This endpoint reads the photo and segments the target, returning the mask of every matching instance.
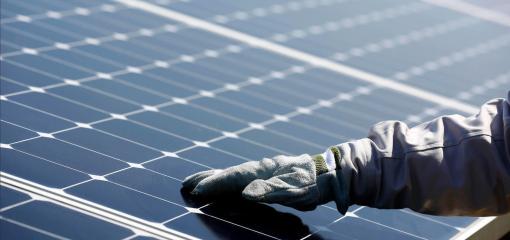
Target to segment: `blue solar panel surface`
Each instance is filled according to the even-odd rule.
[[[171,5],[173,9],[279,43],[373,73],[448,96],[452,96],[467,102],[478,105],[496,96],[505,96],[505,88],[497,88],[498,85],[508,86],[509,64],[503,59],[510,54],[510,36],[507,26],[502,26],[449,10],[421,2],[411,1],[380,1],[368,4],[362,1],[344,0],[305,1],[281,2],[260,8],[261,5],[223,1],[210,7],[208,1],[199,0],[186,3],[178,3]],[[499,1],[483,3],[503,11],[509,4]]]
[[[441,115],[462,112],[281,55],[115,2],[89,1],[1,1],[1,173],[10,178],[22,179],[35,186],[45,187],[49,194],[56,193],[90,202],[160,228],[175,230],[196,238],[363,239],[375,238],[430,239],[449,239],[472,223],[476,218],[426,216],[406,210],[379,210],[353,205],[346,216],[340,216],[332,202],[310,212],[301,212],[278,205],[265,205],[242,202],[197,202],[180,192],[182,178],[192,173],[213,168],[222,168],[279,154],[320,153],[328,146],[365,136],[369,127],[382,120],[397,119],[413,124]],[[420,2],[392,1],[367,2],[348,0],[299,1],[259,1],[245,2],[191,0],[187,1],[148,1],[155,4],[335,61],[463,101],[476,104],[504,94],[509,85],[508,61],[510,37],[505,27]],[[28,194],[12,187],[1,186],[0,233],[7,238],[125,238],[162,237],[139,228],[109,221],[70,208],[64,204]]]

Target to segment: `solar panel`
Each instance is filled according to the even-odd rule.
[[[5,0],[1,9],[1,172],[2,176],[0,222],[2,238],[193,238],[364,239],[368,238],[447,239],[455,236],[484,218],[428,216],[406,210],[381,210],[353,205],[345,216],[340,215],[332,203],[318,207],[315,211],[303,212],[278,205],[255,204],[239,201],[201,202],[180,192],[182,179],[192,173],[213,168],[222,168],[279,154],[320,153],[328,146],[365,136],[369,127],[382,120],[399,119],[412,125],[443,114],[471,114],[475,106],[491,98],[503,96],[509,85],[508,61],[510,37],[506,25],[428,3],[396,0],[369,2],[351,0],[215,2],[201,0],[175,1],[152,0],[143,2],[133,0],[111,1],[21,1]],[[498,6],[496,1],[486,8]]]

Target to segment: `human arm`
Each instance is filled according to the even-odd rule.
[[[282,204],[304,210],[313,209],[316,205],[331,201],[335,201],[340,212],[344,213],[348,205],[355,204],[379,208],[410,208],[418,212],[441,215],[467,215],[478,216],[502,214],[510,211],[510,113],[509,100],[497,99],[484,104],[478,114],[467,118],[459,115],[444,116],[411,128],[399,121],[387,121],[374,125],[367,138],[340,144],[328,149],[325,153],[313,157],[306,155],[295,157],[281,156],[256,162],[247,163],[224,170],[216,170],[196,174],[186,179],[183,186],[193,190],[196,195],[211,196],[237,192],[249,200]]]
[[[479,216],[503,214],[510,211],[510,112],[509,99],[495,99],[484,104],[478,114],[467,118],[459,115],[453,115],[440,117],[409,129],[404,123],[396,121],[381,122],[372,128],[368,138],[338,145],[342,158],[340,166],[343,177],[349,187],[350,203],[379,208],[410,208],[418,212],[440,215],[462,215]]]

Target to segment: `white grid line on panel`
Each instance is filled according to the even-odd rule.
[[[356,0],[323,0],[317,1],[304,0],[300,1],[295,1],[287,2],[284,4],[275,4],[265,7],[257,7],[251,10],[247,10],[243,11],[241,10],[226,14],[220,14],[216,15],[209,20],[223,24],[234,21],[242,21],[254,18],[260,18],[265,17],[269,15],[279,15],[284,14],[290,12],[295,12],[334,5],[348,2]]]
[[[150,28],[141,28],[135,31],[119,33],[119,32],[98,37],[87,37],[81,40],[70,42],[55,42],[51,45],[36,48],[32,48],[28,51],[34,53],[39,53],[58,50],[68,50],[72,48],[76,48],[89,45],[101,45],[115,51],[115,48],[103,45],[106,43],[117,41],[128,41],[136,38],[147,37],[143,33],[146,31],[151,31],[152,36],[167,33],[174,33],[186,28],[184,25],[176,25],[168,24],[160,27]],[[20,50],[4,53],[0,55],[1,59],[27,54],[27,47]],[[64,31],[64,30],[53,27],[50,24],[42,23],[36,24],[55,31]],[[8,27],[4,28],[24,34],[27,33],[20,30]],[[52,41],[48,39],[44,39],[47,43],[52,43]],[[133,53],[122,52],[129,55]],[[37,38],[42,39],[38,35]],[[75,36],[80,36],[76,34]]]
[[[381,40],[366,44],[364,46],[354,47],[346,51],[334,53],[330,58],[340,61],[345,61],[351,58],[362,57],[372,53],[377,53],[386,50],[418,42],[445,34],[451,33],[457,30],[469,27],[480,22],[475,19],[471,18],[459,18],[447,22],[425,27],[423,28],[413,30],[406,33],[395,35]]]
[[[0,209],[0,216],[1,214],[1,213],[13,208],[16,208],[17,207],[33,201],[35,200],[31,198],[27,200],[26,200],[13,204],[6,206]],[[3,185],[2,186],[3,188]]]
[[[466,48],[460,50],[446,55],[430,61],[425,62],[421,65],[414,66],[402,71],[397,72],[393,74],[393,78],[399,81],[407,81],[412,78],[420,76],[425,74],[428,72],[436,71],[442,68],[449,67],[457,63],[473,59],[478,56],[501,48],[510,45],[510,34],[505,34],[485,42]]]
[[[66,17],[75,16],[86,16],[103,12],[104,13],[112,13],[120,10],[127,9],[124,5],[120,4],[103,4],[95,6],[85,7],[75,7],[71,9],[65,10],[48,10],[42,13],[43,10],[26,3],[22,1],[14,2],[13,3],[21,5],[25,8],[36,10],[40,10],[41,13],[36,14],[24,15],[16,15],[16,17],[7,18],[0,20],[1,25],[19,22],[31,23],[35,21],[47,19],[61,19]],[[10,12],[7,9],[6,12]]]
[[[70,239],[44,230],[27,224],[17,221],[13,219],[8,218],[4,216],[0,215],[0,220],[3,220],[21,227],[24,228],[37,232],[44,235],[55,239],[66,240],[70,240]]]
[[[482,81],[480,85],[471,88],[465,91],[460,92],[455,98],[461,100],[466,100],[475,96],[483,95],[487,91],[493,89],[506,86],[510,83],[510,72],[506,72],[497,76],[493,78],[487,79]],[[440,111],[445,109],[445,107],[441,105],[437,105],[430,108],[425,109],[420,113],[411,115],[405,120],[411,123],[419,123],[423,121],[428,117],[433,117],[437,115]]]
[[[348,212],[344,215],[336,219],[330,223],[323,227],[327,229],[327,227],[341,220],[351,216],[356,216],[355,214],[356,212],[361,210],[366,207],[363,206],[361,206],[356,209],[350,212]],[[316,234],[321,231],[320,229],[312,232],[308,235],[300,239],[303,240],[308,238],[315,234]]]
[[[271,36],[270,39],[277,42],[286,42],[293,39],[301,39],[308,36],[319,35],[338,31],[344,29],[351,29],[373,23],[377,23],[385,20],[389,20],[414,14],[429,10],[432,8],[425,4],[413,2],[410,3],[401,4],[386,8],[377,10],[371,12],[343,18],[338,20],[330,21],[303,28],[294,29],[284,33],[276,33]]]
[[[94,14],[103,13],[114,13],[120,10],[125,10],[129,8],[124,5],[120,4],[103,4],[92,6],[72,6],[65,10],[60,10],[44,9],[40,8],[35,5],[28,4],[22,1],[16,1],[12,4],[21,5],[22,8],[33,10],[39,13],[24,15],[18,14],[14,17],[5,18],[0,20],[0,24],[5,25],[3,24],[18,23],[16,22],[32,23],[40,20],[53,19],[61,19],[69,17],[78,16],[90,16]],[[172,1],[168,0],[160,4],[167,6],[173,3],[178,2],[188,2],[191,0],[178,0]],[[11,13],[9,10],[5,10],[6,13]],[[61,5],[66,3],[60,3]]]

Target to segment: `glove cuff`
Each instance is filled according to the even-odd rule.
[[[315,154],[312,158],[315,164],[316,174],[318,176],[329,171],[328,169],[328,165],[327,165],[325,160],[321,153],[316,155]]]
[[[340,152],[338,148],[333,146],[334,147],[331,147],[323,153],[312,156],[312,158],[315,164],[316,168],[316,174],[317,176],[326,172],[332,171],[337,169],[337,167],[340,167]]]
[[[347,185],[344,181],[340,162],[341,160],[341,154],[339,148],[334,146],[328,149],[327,151],[322,154],[314,155],[312,158],[315,163],[317,177],[318,175],[317,184],[322,196],[320,202],[323,203],[333,200],[336,204],[339,212],[345,214],[350,205],[349,200],[349,195]]]

